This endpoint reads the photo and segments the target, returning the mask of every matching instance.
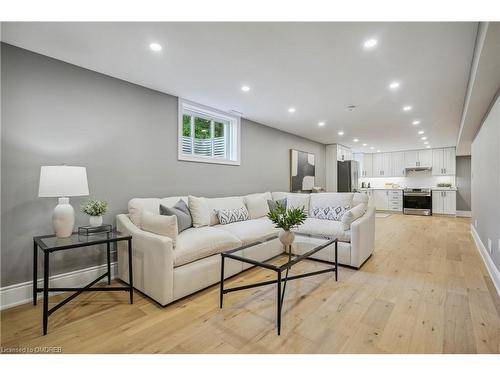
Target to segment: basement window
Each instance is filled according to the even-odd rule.
[[[185,161],[225,164],[236,165],[240,165],[240,118],[231,114],[217,110],[181,99],[179,99],[179,116],[178,159]]]

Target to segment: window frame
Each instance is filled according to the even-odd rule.
[[[224,112],[216,109],[179,98],[178,103],[178,161],[184,161],[232,165],[241,165],[241,119],[239,116]],[[226,158],[216,157],[218,156],[189,155],[183,153],[183,118],[184,114],[192,115],[198,115],[202,118],[211,119],[211,131],[213,136],[215,122],[229,123],[225,126],[226,150]],[[191,126],[191,137],[194,137],[194,128]],[[215,137],[211,136],[212,142]],[[193,116],[191,121],[194,122]],[[213,153],[213,145],[212,147],[212,155]]]

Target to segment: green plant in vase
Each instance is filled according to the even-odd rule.
[[[89,200],[89,201],[81,205],[81,212],[90,215],[89,222],[91,226],[98,226],[102,225],[103,220],[102,215],[106,214],[107,208],[107,202],[103,201],[95,200]]]
[[[304,207],[300,208],[292,208],[288,209],[279,203],[277,203],[277,207],[269,212],[267,216],[275,225],[276,228],[284,229],[282,233],[280,231],[279,238],[283,245],[287,248],[293,243],[295,236],[291,230],[295,228],[304,223],[307,217]]]

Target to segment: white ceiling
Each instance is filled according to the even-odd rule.
[[[373,147],[382,151],[422,148],[423,142],[417,134],[417,129],[423,129],[432,147],[456,146],[478,23],[3,23],[2,41],[96,71],[223,110],[235,110],[243,113],[243,117],[324,143],[341,143],[357,150]],[[378,41],[376,48],[368,51],[363,48],[363,41],[375,37]],[[147,46],[152,42],[158,42],[164,47],[162,52],[154,53]],[[402,83],[395,93],[387,88],[393,79]],[[239,88],[244,84],[252,88],[245,94]],[[406,104],[414,106],[411,112],[401,111]],[[359,106],[355,111],[347,111],[347,105]],[[421,120],[419,127],[410,124],[415,119]],[[287,109],[292,106],[298,110],[290,115]],[[317,122],[326,120],[326,126],[319,128]],[[345,131],[344,137],[336,135],[339,130]],[[352,141],[354,137],[361,139],[357,144]]]

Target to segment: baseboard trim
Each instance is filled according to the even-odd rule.
[[[482,242],[474,226],[471,223],[471,233],[477,247],[490,276],[491,279],[496,289],[498,295],[500,296],[500,271],[496,267],[491,258],[486,248]]]
[[[104,273],[107,272],[107,265],[105,264],[56,275],[50,276],[50,287],[79,287],[84,286]],[[0,310],[2,310],[30,302],[32,301],[32,281],[21,283],[0,288]],[[112,280],[116,277],[117,264],[114,261],[111,265]],[[39,287],[43,284],[43,277],[38,280]],[[38,296],[39,300],[44,299],[40,292]],[[52,293],[49,295],[54,295],[59,293]]]
[[[456,212],[456,216],[461,217],[471,217],[472,215],[471,216],[471,211],[463,211],[457,210]]]

